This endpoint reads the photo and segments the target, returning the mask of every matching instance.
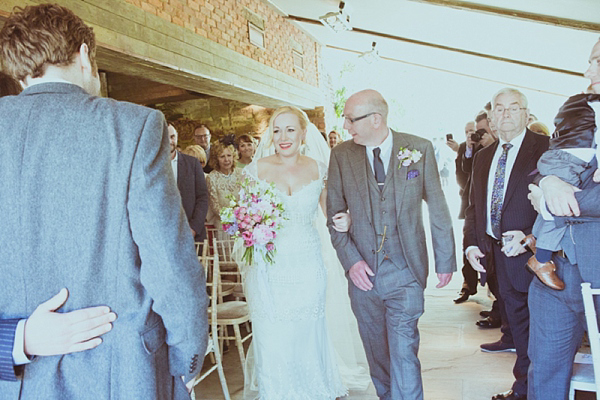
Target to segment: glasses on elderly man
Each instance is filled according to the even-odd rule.
[[[506,111],[509,111],[510,114],[516,114],[521,110],[525,110],[526,108],[525,107],[521,107],[518,105],[512,105],[507,108],[506,108],[502,106],[497,106],[493,111],[498,114],[502,114]]]
[[[372,112],[361,116],[353,118],[350,118],[346,116],[344,116],[345,121],[351,124],[352,124],[358,121],[366,118],[370,116],[376,114],[380,114],[377,112]]]

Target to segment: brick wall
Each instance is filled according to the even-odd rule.
[[[259,0],[125,0],[130,3],[175,24],[179,25],[237,52],[316,87],[319,86],[318,58],[320,57],[320,46],[291,23],[278,14],[266,4]],[[264,23],[265,49],[250,44],[248,36],[248,18],[256,22],[256,18]],[[293,68],[292,48],[301,49],[303,54],[303,70]]]

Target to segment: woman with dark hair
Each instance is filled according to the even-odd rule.
[[[254,140],[252,136],[248,134],[243,134],[238,137],[236,142],[237,144],[237,149],[239,154],[239,158],[236,162],[236,167],[242,168],[251,163],[255,152],[256,148]]]

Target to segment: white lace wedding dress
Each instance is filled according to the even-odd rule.
[[[244,269],[244,285],[253,325],[253,337],[246,370],[245,398],[265,400],[331,400],[348,393],[342,381],[326,325],[325,311],[327,276],[321,253],[322,243],[314,223],[319,209],[319,198],[326,179],[326,165],[319,163],[319,179],[313,181],[291,195],[280,192],[287,219],[275,240],[276,254],[272,265],[253,265]],[[244,173],[259,184],[265,184],[257,176],[257,163],[252,163],[244,169]]]

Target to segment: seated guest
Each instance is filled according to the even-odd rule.
[[[205,223],[208,206],[208,192],[204,174],[200,162],[193,157],[182,153],[176,150],[177,146],[178,134],[175,128],[171,125],[168,126],[171,155],[171,164],[173,171],[181,197],[182,205],[184,210],[193,235],[196,242],[203,242],[206,237],[205,227]]]
[[[256,148],[254,140],[251,135],[247,134],[243,134],[238,137],[236,143],[239,154],[239,158],[236,162],[236,167],[243,168],[251,162],[255,152]]]
[[[210,203],[211,217],[208,222],[216,227],[220,238],[224,232],[222,232],[219,213],[222,208],[228,206],[230,201],[227,197],[229,195],[239,196],[240,185],[243,180],[242,173],[240,168],[235,168],[235,161],[237,154],[233,144],[225,144],[221,142],[216,142],[211,148],[212,155],[209,161],[213,170],[207,175],[207,181],[210,199]]]
[[[187,147],[186,148],[186,149],[182,151],[182,153],[193,157],[197,159],[200,163],[203,168],[206,166],[207,161],[206,154],[204,150],[201,146],[197,145],[191,145]]]

